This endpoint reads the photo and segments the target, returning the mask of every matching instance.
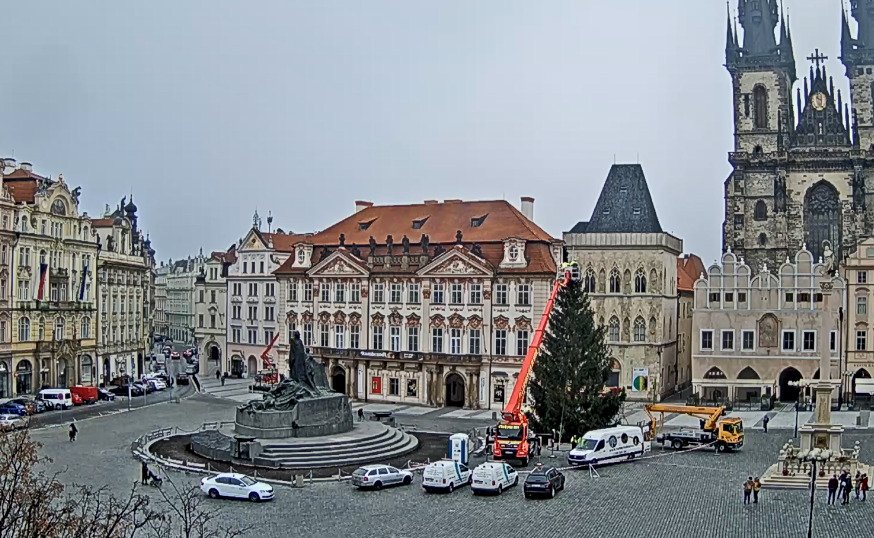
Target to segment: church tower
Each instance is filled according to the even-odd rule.
[[[874,2],[867,0],[851,0],[851,15],[858,25],[857,38],[853,38],[846,12],[842,12],[841,53],[841,60],[846,69],[846,74],[850,82],[853,116],[858,123],[859,147],[870,150],[874,141],[874,106],[872,94],[874,90]]]

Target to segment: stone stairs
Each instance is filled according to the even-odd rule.
[[[273,441],[263,444],[261,453],[253,459],[256,466],[288,469],[309,469],[331,467],[340,467],[388,460],[414,451],[418,446],[418,439],[400,430],[380,424],[378,428],[364,436],[352,437],[338,437],[328,440],[281,442]]]

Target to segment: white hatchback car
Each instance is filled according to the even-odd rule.
[[[413,476],[412,472],[400,469],[387,465],[366,465],[355,470],[352,475],[351,483],[361,489],[367,488],[380,489],[385,486],[401,484],[406,485],[412,484]]]
[[[26,424],[24,419],[17,415],[9,414],[2,414],[0,417],[0,431],[8,431],[17,429],[25,427]]]
[[[274,489],[268,484],[257,481],[243,474],[235,473],[222,473],[215,476],[201,479],[200,489],[214,499],[223,497],[247,499],[253,502],[271,500],[274,496]]]

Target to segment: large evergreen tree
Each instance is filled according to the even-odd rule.
[[[533,377],[528,385],[533,403],[534,415],[532,419],[537,432],[559,431],[563,424],[563,438],[608,426],[619,410],[626,395],[604,391],[611,369],[611,357],[605,341],[604,328],[595,323],[588,296],[583,290],[581,282],[572,282],[559,291],[539,353],[533,368]]]

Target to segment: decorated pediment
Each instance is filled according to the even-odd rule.
[[[403,316],[396,310],[389,315],[389,321],[391,325],[401,325],[403,321]]]
[[[259,231],[253,228],[249,232],[243,240],[237,250],[240,252],[256,250],[264,250],[270,248]]]
[[[341,310],[339,310],[335,312],[333,317],[334,323],[340,325],[345,324],[346,316],[346,314]]]
[[[456,313],[448,317],[449,326],[453,328],[462,328],[464,325],[464,317]]]
[[[349,315],[349,321],[351,325],[360,325],[361,319],[361,314],[357,313],[358,312],[354,312]]]
[[[408,327],[416,327],[420,326],[421,322],[421,317],[413,313],[406,317]]]
[[[385,320],[385,316],[382,314],[377,312],[377,313],[372,315],[371,318],[371,324],[374,326],[384,326]]]
[[[515,318],[515,325],[517,330],[529,330],[531,326],[531,320],[525,316],[522,316]]]
[[[314,277],[326,276],[339,277],[364,277],[368,276],[368,271],[360,262],[355,260],[346,250],[336,250],[316,264],[308,271],[308,275]]]
[[[446,276],[450,277],[457,276],[484,277],[493,275],[493,271],[484,260],[469,253],[464,247],[457,246],[435,258],[432,262],[420,269],[417,273],[421,276]]]
[[[445,323],[445,317],[439,314],[436,314],[430,318],[431,324],[434,327],[443,327]]]
[[[497,316],[494,320],[494,324],[495,328],[501,330],[505,330],[509,328],[509,319],[503,315]]]
[[[331,315],[328,311],[324,311],[319,314],[319,318],[320,322],[324,324],[328,323],[331,319]]]
[[[479,315],[473,315],[468,318],[468,326],[472,329],[478,329],[482,326],[483,320]]]

